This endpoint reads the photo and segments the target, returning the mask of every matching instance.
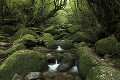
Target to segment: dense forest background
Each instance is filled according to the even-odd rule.
[[[119,30],[120,14],[120,4],[119,0],[95,0],[68,0],[70,1],[64,0],[28,0],[30,1],[24,0],[5,0],[1,0],[0,7],[0,25],[5,25],[7,24],[16,26],[15,29],[16,27],[15,31],[18,28],[32,26],[38,26],[42,24],[78,24],[80,25],[81,23],[84,28],[87,28],[85,27],[94,28],[92,27],[96,28],[95,30],[99,28],[101,28],[102,32],[100,33],[105,36],[110,36],[108,35],[114,34],[117,36],[119,36]]]

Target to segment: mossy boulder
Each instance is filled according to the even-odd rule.
[[[19,38],[25,35],[25,34],[29,34],[34,36],[35,38],[39,37],[38,34],[31,30],[27,28],[23,28],[19,30],[13,35],[13,37],[18,38]]]
[[[74,45],[76,46],[74,47],[78,48],[87,46],[89,45],[85,42],[81,42]]]
[[[16,31],[16,30],[15,26],[9,25],[5,25],[2,27],[2,31],[6,34],[10,35],[10,36],[14,34]]]
[[[65,40],[60,42],[59,44],[63,50],[64,48],[65,50],[70,49],[74,47],[74,44],[71,42],[73,41],[71,41],[67,39]]]
[[[85,47],[81,47],[77,49],[78,63],[78,65],[77,63],[78,70],[80,74],[83,78],[87,78],[86,77],[91,69],[92,69],[92,67],[101,65],[106,66],[107,66],[109,65],[105,62],[101,60],[94,54],[92,49],[86,46]]]
[[[53,35],[57,33],[57,30],[55,26],[53,25],[51,26],[50,26],[45,29],[44,28],[44,32],[49,33]]]
[[[97,66],[92,68],[87,76],[86,80],[120,80],[120,71],[117,70],[113,68],[105,66]]]
[[[54,40],[54,37],[49,33],[45,33],[41,36],[43,37],[43,41],[45,45],[47,48],[51,48],[52,49],[57,48],[57,46]]]
[[[96,52],[99,54],[105,55],[106,54],[111,54],[112,53],[112,49],[114,45],[118,42],[116,38],[113,36],[109,36],[111,37],[101,39],[96,42],[95,44]]]
[[[75,58],[72,54],[71,56],[71,53],[67,53],[69,54],[66,54],[64,58],[63,58],[59,64],[59,66],[57,68],[58,71],[66,71],[70,69],[74,66],[75,66],[76,62],[75,64],[76,60]]]
[[[76,26],[78,25],[71,27],[67,28],[67,31],[71,33],[75,33],[79,31],[80,30],[80,26]]]
[[[42,71],[48,67],[47,64],[45,57],[40,53],[36,51],[30,50],[20,50],[14,53],[3,62],[0,67],[0,80],[12,80],[12,77],[15,76],[13,75],[17,73],[18,74],[21,76],[28,74],[30,72],[38,71]]]
[[[117,43],[113,46],[112,51],[112,55],[115,56],[120,56],[120,43]]]
[[[91,42],[91,40],[90,35],[84,32],[76,32],[73,36],[73,42],[84,42],[82,41],[87,42]]]
[[[37,39],[36,40],[34,36],[29,34],[25,34],[25,35],[20,38],[19,38],[16,40],[15,40],[13,44],[16,44],[21,43],[27,46],[33,45],[38,42]]]
[[[60,38],[68,38],[70,35],[70,33],[65,32],[61,32],[60,36],[62,37]]]
[[[26,49],[26,46],[24,44],[20,43],[15,45],[14,45],[9,49],[7,50],[8,54],[12,54],[17,51],[24,49]]]
[[[95,32],[91,29],[88,29],[85,31],[88,35],[89,33],[90,38],[90,42],[95,42],[99,39],[98,38]]]
[[[7,56],[7,52],[2,50],[0,50],[0,59],[6,57]]]

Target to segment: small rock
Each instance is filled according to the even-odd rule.
[[[13,80],[24,80],[23,77],[22,77],[17,74],[15,74],[12,79]]]
[[[26,79],[24,80],[29,80],[38,79],[36,80],[41,79],[43,78],[43,77],[41,73],[42,72],[30,72],[26,77]]]
[[[55,56],[49,53],[49,54],[46,55],[48,62],[53,63],[55,63]]]

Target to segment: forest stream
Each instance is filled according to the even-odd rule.
[[[120,0],[0,0],[0,80],[120,80]]]

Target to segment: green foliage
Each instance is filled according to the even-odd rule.
[[[17,51],[24,49],[26,49],[26,46],[21,43],[19,44],[14,45],[9,49],[7,50],[8,54],[12,54]]]
[[[45,57],[40,53],[36,51],[30,50],[20,50],[14,53],[3,62],[0,66],[0,80],[12,80],[12,78],[16,73],[20,75],[20,76],[28,74],[29,72],[38,71],[42,71],[47,68],[47,63]]]
[[[19,38],[25,35],[25,34],[29,34],[34,36],[36,39],[38,37],[37,33],[36,33],[33,31],[27,28],[23,28],[19,30],[13,35],[13,37],[18,38]]]
[[[104,66],[95,66],[97,67],[93,67],[90,71],[86,79],[87,80],[119,80],[120,78],[120,71],[117,70],[113,68]]]

